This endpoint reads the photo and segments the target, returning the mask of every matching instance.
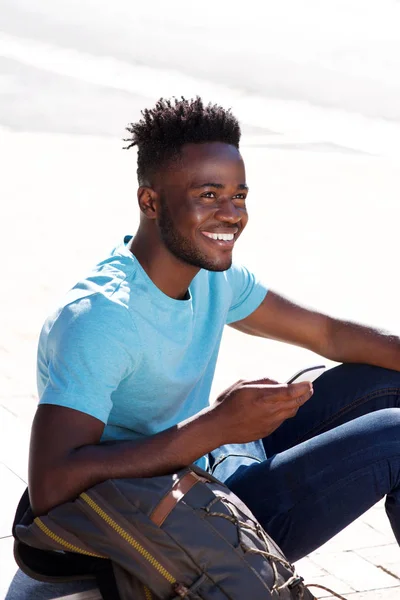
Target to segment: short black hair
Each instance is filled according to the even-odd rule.
[[[153,173],[163,166],[168,161],[178,156],[183,145],[189,143],[220,142],[229,144],[239,148],[239,144],[241,133],[238,120],[233,116],[230,109],[226,109],[216,104],[209,103],[205,105],[200,97],[189,100],[183,97],[179,99],[175,98],[171,100],[160,98],[153,109],[146,109],[141,112],[143,118],[136,123],[132,123],[126,128],[132,136],[123,140],[130,143],[124,148],[128,149],[136,145],[138,149],[138,164],[137,173],[140,186],[150,180]]]

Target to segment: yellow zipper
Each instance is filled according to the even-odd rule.
[[[79,496],[111,527],[126,541],[132,546],[171,584],[176,583],[176,580],[146,549],[107,514],[101,508],[97,503],[85,493],[83,493]]]
[[[34,523],[49,537],[63,546],[68,550],[71,551],[90,556],[101,558],[105,558],[104,556],[97,554],[89,552],[71,544],[50,530],[43,522],[39,517],[34,518]]]
[[[146,586],[144,586],[144,591],[146,600],[152,600],[153,597],[150,589]]]

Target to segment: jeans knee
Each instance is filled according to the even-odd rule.
[[[321,381],[321,386],[335,388],[339,393],[352,396],[363,399],[373,400],[376,398],[385,396],[391,401],[384,405],[375,408],[387,408],[392,405],[400,406],[400,372],[382,367],[364,364],[352,363],[344,363],[326,371],[322,376],[315,381],[315,389],[318,390],[318,382]]]
[[[378,427],[388,433],[389,433],[392,429],[397,439],[400,439],[399,432],[400,434],[400,408],[394,407],[379,410],[375,412],[371,415],[375,422]]]
[[[343,370],[350,374],[351,373],[362,377],[370,381],[374,380],[385,384],[389,387],[398,387],[400,391],[400,371],[393,370],[378,366],[365,364],[346,363],[339,366],[339,369]]]
[[[395,387],[400,389],[400,371],[398,371],[381,367],[372,365],[368,365],[369,368],[379,381],[386,381],[389,387]]]

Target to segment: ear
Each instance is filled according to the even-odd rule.
[[[145,216],[150,219],[155,219],[157,215],[158,193],[153,189],[149,187],[142,186],[138,188],[137,196],[140,209]]]

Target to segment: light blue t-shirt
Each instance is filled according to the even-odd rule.
[[[267,290],[245,267],[235,266],[224,272],[200,271],[190,284],[188,300],[175,300],[165,295],[152,281],[124,243],[115,250],[68,293],[61,307],[45,322],[40,336],[38,354],[38,385],[40,404],[54,404],[75,409],[93,416],[105,424],[102,440],[140,439],[166,429],[192,416],[207,406],[224,324],[243,319],[254,311],[265,297]]]

